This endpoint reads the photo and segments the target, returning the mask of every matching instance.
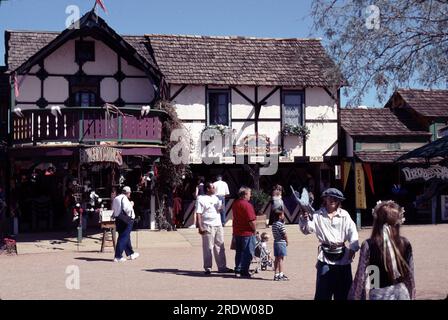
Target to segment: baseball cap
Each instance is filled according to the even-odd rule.
[[[122,191],[124,192],[122,193],[131,193],[131,188],[128,186],[124,186],[126,187],[123,187]]]

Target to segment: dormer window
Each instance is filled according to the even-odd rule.
[[[75,58],[76,62],[81,63],[87,62],[90,61],[95,61],[95,45],[94,41],[76,41],[75,44]]]

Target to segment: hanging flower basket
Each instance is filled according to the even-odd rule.
[[[204,128],[202,132],[203,132],[210,129],[218,130],[221,134],[221,135],[225,135],[227,132],[231,131],[231,129],[230,127],[225,125],[220,125],[221,124],[217,125],[209,125]]]
[[[310,133],[310,129],[305,125],[292,125],[286,124],[283,126],[282,133],[285,136],[302,136],[305,140],[308,139]]]

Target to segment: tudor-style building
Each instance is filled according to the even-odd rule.
[[[340,87],[345,83],[318,39],[273,39],[237,37],[178,36],[166,35],[120,36],[92,11],[81,18],[79,29],[67,29],[62,32],[34,32],[6,31],[6,74],[10,80],[10,160],[14,162],[15,188],[22,185],[21,174],[44,162],[55,164],[62,188],[53,183],[56,193],[62,194],[65,184],[62,179],[76,169],[81,180],[92,180],[95,189],[107,188],[116,183],[121,173],[132,184],[162,153],[161,125],[165,114],[153,107],[158,98],[171,101],[188,132],[191,148],[189,158],[194,177],[201,175],[211,180],[220,173],[229,184],[233,198],[241,184],[254,185],[254,179],[248,173],[253,172],[261,188],[268,192],[276,182],[284,186],[288,222],[296,222],[298,209],[289,192],[290,185],[297,189],[305,186],[318,195],[324,187],[335,183],[341,147],[339,142],[340,104]],[[231,145],[222,150],[215,150],[213,165],[204,164],[204,143],[201,138],[204,128],[223,124],[234,133]],[[183,194],[185,227],[192,224],[193,194],[192,190],[185,188]],[[257,176],[257,168],[266,163],[267,158],[278,160],[278,170],[272,175]],[[117,164],[112,169],[97,166],[102,157],[105,162]],[[23,211],[30,211],[34,204],[22,203]],[[231,199],[227,203],[228,220],[231,219]],[[296,134],[308,131],[307,137]],[[250,145],[254,140],[257,144],[253,150]],[[63,207],[54,203],[55,211]],[[266,156],[259,151],[269,150]],[[297,133],[284,130],[288,127]],[[16,98],[15,87],[20,92]],[[119,158],[124,157],[122,166]]]

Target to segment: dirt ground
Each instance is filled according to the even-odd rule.
[[[119,263],[112,263],[113,254],[110,248],[106,253],[99,253],[99,234],[89,238],[78,248],[74,239],[52,239],[52,235],[24,236],[18,245],[19,255],[15,256],[0,255],[0,299],[127,299],[196,300],[233,300],[258,299],[265,300],[312,299],[314,295],[317,240],[314,235],[305,236],[298,231],[297,225],[287,225],[289,241],[286,273],[291,281],[273,282],[273,271],[261,271],[252,279],[240,279],[231,274],[219,274],[214,272],[207,276],[203,274],[202,261],[201,240],[195,229],[182,229],[175,232],[138,231],[138,251],[141,256],[136,260]],[[448,240],[448,225],[428,225],[424,226],[404,226],[401,233],[411,241],[414,253],[417,299],[445,299],[448,294],[448,251],[446,247]],[[226,227],[226,254],[229,267],[234,268],[234,251],[229,249],[230,245],[231,228]],[[371,234],[371,229],[362,229],[360,233],[360,241],[366,239]],[[79,269],[79,290],[72,280]],[[137,246],[137,233],[133,231],[133,245]],[[351,270],[355,273],[358,258],[358,254]]]

